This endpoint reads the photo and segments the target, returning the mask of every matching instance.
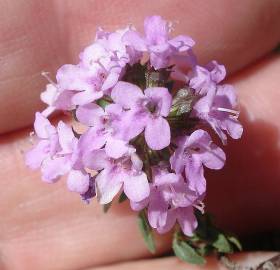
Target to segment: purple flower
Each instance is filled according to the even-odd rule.
[[[186,36],[180,35],[172,39],[169,39],[170,26],[167,21],[163,20],[160,16],[152,16],[146,18],[144,22],[145,33],[145,37],[143,37],[136,31],[132,29],[126,32],[123,38],[124,42],[132,47],[136,50],[142,52],[148,52],[150,56],[150,61],[152,66],[156,69],[164,68],[170,65],[170,58],[174,55],[184,52],[188,51],[195,43],[190,37]]]
[[[56,129],[41,113],[37,112],[35,117],[34,128],[35,133],[39,140],[36,146],[32,148],[29,152],[26,153],[26,164],[32,169],[38,169],[41,165],[43,161],[47,159],[51,159],[61,149],[59,144],[58,135]]]
[[[133,65],[135,63],[139,61],[142,56],[142,53],[137,52],[130,46],[123,42],[123,37],[129,30],[128,26],[127,28],[117,30],[114,32],[106,32],[100,28],[97,34],[95,42],[84,50],[80,55],[80,59],[86,66],[90,66],[92,63],[100,61],[103,65],[108,67],[108,63],[110,66],[110,62],[114,62],[116,66],[117,65],[123,67],[127,64]]]
[[[53,83],[49,83],[51,84],[47,84],[46,89],[45,91],[41,93],[40,97],[43,102],[49,106],[42,112],[43,116],[47,117],[51,114],[56,110],[70,110],[74,109],[75,106],[73,104],[71,100],[73,96],[76,93],[73,91],[60,91],[58,86]]]
[[[43,114],[46,116],[50,115],[54,110],[71,110],[75,109],[76,105],[82,105],[87,104],[102,97],[104,92],[101,89],[102,84],[104,81],[105,73],[98,67],[94,70],[90,70],[80,65],[64,65],[58,70],[56,78],[57,78],[57,84],[54,83],[48,84],[46,89],[41,95],[41,100],[45,103],[49,105],[47,109],[44,110]]]
[[[57,83],[59,88],[61,92],[68,91],[76,91],[72,98],[71,101],[73,105],[82,105],[87,104],[102,97],[104,92],[101,89],[102,84],[106,75],[107,75],[97,63],[95,66],[91,67],[91,69],[84,67],[81,65],[65,65],[60,68],[57,73]]]
[[[149,196],[150,190],[146,174],[142,170],[143,164],[139,157],[137,156],[136,151],[133,147],[130,147],[130,151],[125,155],[120,158],[116,159],[108,157],[103,149],[88,152],[83,158],[86,167],[90,169],[99,171],[102,170],[96,177],[96,182],[97,194],[99,198],[99,202],[102,204],[110,203],[118,192],[123,188],[124,192],[131,201],[138,202],[143,200]]]
[[[239,112],[235,110],[237,104],[237,100],[234,88],[230,85],[226,84],[217,86],[217,91],[212,92],[208,92],[206,96],[203,97],[197,101],[193,108],[193,116],[197,117],[209,123],[210,125],[218,135],[221,139],[225,145],[227,141],[227,137],[223,131],[225,131],[234,139],[239,139],[243,132],[243,128],[238,119]]]
[[[98,68],[102,74],[103,78],[101,89],[102,91],[106,91],[114,86],[123,74],[125,70],[125,66],[129,64],[131,65],[139,61],[142,56],[142,54],[133,49],[131,46],[127,46],[122,40],[123,36],[128,30],[128,28],[123,29],[110,33],[100,30],[98,34],[95,42],[84,50],[80,55],[81,65],[91,70]]]
[[[206,181],[204,175],[204,170],[203,165],[211,169],[219,170],[223,167],[226,159],[225,154],[222,149],[213,143],[210,136],[206,131],[200,129],[193,132],[190,136],[186,136],[179,139],[177,144],[177,148],[173,154],[170,159],[171,168],[178,174],[179,174],[185,171],[185,175],[187,179],[189,188],[194,191],[200,196],[204,194],[206,189]]]
[[[216,61],[212,61],[205,66],[207,67],[204,67],[197,65],[193,68],[193,71],[187,76],[190,77],[189,86],[194,89],[196,93],[201,95],[205,95],[210,91],[215,91],[218,83],[219,83],[224,79],[226,75],[226,71],[224,66],[223,65],[219,65]]]
[[[80,170],[75,167],[75,163],[72,158],[77,144],[77,139],[75,138],[71,128],[61,121],[58,124],[57,130],[41,113],[36,113],[36,117],[34,125],[34,128],[39,140],[38,144],[26,154],[26,163],[30,168],[35,169],[41,168],[42,176],[42,180],[49,183],[53,183],[57,181],[59,177],[68,173],[67,183],[69,190],[74,192],[83,193],[88,190],[89,180],[89,176],[84,170]]]
[[[145,89],[144,94],[139,87],[130,83],[124,82],[118,82],[112,90],[111,97],[115,103],[121,105],[123,109],[128,110],[127,117],[123,117],[123,126],[126,131],[132,129],[138,131],[133,135],[135,136],[141,133],[145,129],[145,138],[149,147],[154,150],[159,150],[167,147],[170,143],[170,128],[168,122],[164,117],[167,117],[170,111],[172,98],[167,88],[159,87],[153,87]]]
[[[176,222],[177,219],[185,235],[191,236],[197,226],[197,222],[193,212],[193,207],[197,207],[201,203],[200,198],[196,196],[195,192],[190,190],[186,182],[184,182],[183,177],[177,174],[171,173],[158,167],[159,168],[153,168],[153,173],[154,177],[153,182],[151,185],[151,192],[148,198],[138,203],[131,202],[132,209],[138,211],[148,206],[148,219],[151,227],[156,229],[160,233],[164,233],[172,229]]]
[[[121,135],[120,128],[123,120],[122,116],[124,113],[120,105],[115,104],[111,104],[106,106],[105,111],[99,106],[95,104],[90,104],[78,107],[76,114],[78,120],[82,123],[90,127],[81,137],[78,144],[79,146],[79,153],[81,156],[85,152],[102,148],[105,144],[105,148],[106,154],[110,157],[115,158],[119,158],[125,154],[129,150],[128,143]]]

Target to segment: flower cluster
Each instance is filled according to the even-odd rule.
[[[110,33],[99,28],[94,42],[80,54],[80,62],[76,65],[67,64],[61,67],[56,74],[56,82],[50,81],[40,98],[49,106],[42,113],[37,112],[34,127],[38,143],[26,155],[26,164],[33,169],[41,168],[42,179],[49,183],[55,183],[62,175],[67,175],[67,183],[69,190],[79,193],[87,203],[96,196],[100,204],[109,204],[118,194],[129,199],[131,208],[136,211],[145,209],[150,226],[160,233],[168,231],[178,222],[184,234],[188,236],[192,235],[197,225],[194,209],[203,210],[203,201],[206,190],[206,181],[204,175],[204,167],[216,170],[221,169],[224,165],[226,157],[222,149],[214,144],[207,130],[213,129],[222,142],[226,145],[227,135],[237,140],[242,134],[242,127],[238,120],[237,102],[234,88],[230,85],[221,83],[226,75],[225,67],[214,61],[205,66],[199,66],[191,48],[196,44],[190,37],[182,35],[170,37],[171,25],[159,16],[145,18],[144,26],[145,34],[138,33],[132,26]],[[75,119],[86,127],[85,132],[80,134],[61,120],[55,128],[47,118],[54,110],[71,111]],[[177,62],[186,64],[182,70]]]

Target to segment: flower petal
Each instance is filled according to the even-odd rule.
[[[48,159],[47,159],[43,161],[41,169],[42,173],[42,180],[49,183],[53,183],[57,181],[60,176],[64,175],[69,172],[71,168],[70,163],[65,157],[58,157],[60,158]]]
[[[73,152],[74,142],[76,139],[72,130],[72,128],[67,125],[62,121],[61,120],[58,124],[57,129],[60,146],[62,147],[62,151],[64,154],[71,153]]]
[[[55,85],[51,84],[47,84],[46,89],[45,91],[41,93],[40,97],[42,101],[50,106],[53,105],[57,98],[57,97],[59,94],[58,88]]]
[[[102,97],[103,96],[103,92],[101,91],[96,91],[88,90],[86,91],[81,91],[74,95],[72,99],[73,104],[78,105],[85,105],[90,103]]]
[[[91,70],[84,67],[85,66],[66,64],[61,67],[57,72],[56,78],[57,78],[58,85],[62,91],[66,90],[67,91],[71,90],[78,91],[86,91],[93,90],[94,85],[90,83],[92,78],[96,75],[96,72],[91,71]]]
[[[145,40],[143,39],[139,33],[133,30],[130,30],[126,32],[123,37],[122,40],[126,45],[132,46],[135,50],[145,52],[143,51],[147,51],[147,48]]]
[[[130,201],[130,205],[132,210],[136,211],[140,211],[146,207],[147,207],[147,206],[149,202],[149,197],[148,197],[143,200],[139,202]]]
[[[138,100],[144,97],[142,90],[137,86],[133,84],[127,82],[119,81],[112,90],[111,97],[115,103],[119,104],[123,106],[123,108],[127,109],[132,108],[136,106]]]
[[[206,147],[211,144],[212,141],[210,135],[205,130],[199,129],[191,133],[191,135],[185,140],[185,144],[184,147],[194,147],[197,145]]]
[[[164,201],[159,192],[155,191],[151,193],[150,198],[150,202],[148,208],[148,219],[151,226],[151,227],[156,229],[157,228],[164,227],[166,223],[167,219],[167,216],[168,204]]]
[[[184,170],[185,162],[184,164],[183,148],[178,148],[173,154],[170,158],[170,163],[171,167],[175,172],[179,174],[180,173]]]
[[[226,158],[226,156],[223,150],[215,144],[213,143],[212,142],[206,150],[199,154],[199,157],[203,164],[207,167],[211,169],[219,170],[220,169],[224,166]]]
[[[152,100],[160,109],[160,115],[165,116],[165,118],[169,114],[172,102],[172,97],[167,88],[161,87],[153,87],[145,89],[144,94],[145,92],[145,96]]]
[[[110,166],[110,163],[109,158],[103,148],[99,150],[87,151],[84,153],[82,158],[84,166],[87,168],[94,170],[101,170]]]
[[[130,200],[135,202],[139,202],[143,200],[148,197],[150,193],[150,189],[148,181],[146,174],[142,172],[143,173],[141,173],[137,175],[127,175],[124,179],[124,191],[127,196]]]
[[[83,52],[79,55],[79,57],[84,66],[90,67],[94,64],[95,65],[98,60],[103,57],[105,57],[109,54],[108,53],[104,47],[100,44],[95,42],[91,45],[85,48]]]
[[[157,231],[161,234],[163,234],[169,231],[174,227],[176,220],[176,218],[177,214],[176,209],[173,209],[168,211],[166,220],[166,224],[162,227],[157,228]]]
[[[168,50],[162,53],[157,53],[151,52],[150,55],[150,62],[152,66],[156,70],[158,70],[162,68],[168,68],[166,67],[170,66],[170,51]]]
[[[47,139],[49,138],[51,134],[55,133],[55,127],[52,125],[51,124],[49,120],[40,113],[38,112],[36,112],[35,116],[34,129],[37,136],[42,139]]]
[[[198,223],[195,216],[193,212],[193,208],[192,207],[188,207],[186,208],[181,208],[177,209],[177,218],[181,228],[183,232],[186,236],[192,236],[194,231],[197,227]]]
[[[107,155],[112,158],[117,159],[123,156],[128,151],[129,147],[128,148],[128,143],[122,140],[117,139],[112,137],[109,137],[105,146],[105,150]]]
[[[117,138],[121,139],[125,141],[129,141],[137,136],[143,131],[145,126],[147,122],[147,114],[138,112],[133,110],[129,110],[122,113],[120,117],[112,120],[112,126],[115,132],[114,135]]]
[[[54,104],[55,108],[62,110],[74,110],[76,106],[73,104],[72,100],[73,96],[78,92],[74,91],[62,91],[58,96]]]
[[[32,169],[36,169],[40,167],[43,161],[47,156],[48,158],[49,148],[49,141],[47,140],[42,140],[38,142],[38,144],[25,154],[25,161],[26,165]]]
[[[104,133],[98,129],[93,127],[91,128],[90,128],[83,134],[81,136],[78,143],[79,147],[82,152],[94,150],[99,149],[105,144],[107,139],[108,135],[106,132]]]
[[[89,184],[89,175],[85,172],[84,172],[77,170],[71,170],[68,176],[67,181],[67,185],[69,190],[73,192],[78,192],[76,193],[84,194],[87,190],[88,192]]]
[[[195,43],[193,39],[187,36],[183,35],[180,35],[168,41],[168,43],[178,50],[180,52],[184,52],[188,50],[195,45]]]
[[[118,71],[120,72],[110,72],[109,74],[103,83],[101,89],[103,91],[105,91],[113,87],[118,81],[120,76],[121,70]]]
[[[215,83],[219,83],[225,78],[226,74],[226,70],[224,65],[219,65],[217,61],[212,61],[206,65],[207,69],[210,71],[211,77],[211,78]]]
[[[80,123],[90,126],[100,126],[101,122],[101,118],[104,114],[104,110],[99,106],[97,104],[91,103],[90,104],[79,106],[76,111],[76,116]]]
[[[204,176],[204,171],[203,166],[198,157],[192,156],[192,158],[186,159],[185,168],[185,172],[187,179],[188,184],[190,189],[198,193],[198,195],[202,195],[206,190],[206,180]]]
[[[233,139],[237,139],[241,138],[241,137],[243,133],[243,128],[242,126],[237,119],[236,119],[229,118],[224,121],[224,124],[228,133]]]
[[[144,27],[147,41],[150,45],[154,45],[167,42],[168,37],[168,33],[169,29],[168,26],[167,21],[163,20],[161,16],[149,16],[151,17],[146,17],[144,23]]]
[[[165,173],[167,174],[162,174],[158,176],[156,176],[154,182],[157,186],[162,185],[168,184],[166,185],[168,185],[176,183],[180,180],[180,177],[177,175],[173,173]]]
[[[96,178],[97,195],[99,199],[100,204],[107,204],[111,202],[115,196],[120,190],[123,184],[121,180],[122,179],[122,175],[114,175],[109,171],[111,170],[104,169],[104,170],[100,172]]]
[[[167,120],[162,117],[158,117],[153,119],[153,118],[149,119],[148,123],[145,129],[145,139],[149,147],[154,150],[160,150],[166,147],[170,144],[170,135],[171,137],[170,131],[170,127],[167,121]]]

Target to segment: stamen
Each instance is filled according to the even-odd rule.
[[[33,130],[32,132],[30,132],[29,137],[29,141],[33,146],[34,142],[35,133]]]
[[[46,72],[45,71],[41,72],[41,75],[47,79],[47,81],[55,87],[57,88],[57,86],[55,82],[49,77],[50,72]]]
[[[225,108],[219,107],[215,109],[222,112],[227,112],[235,116],[236,117],[238,117],[240,112],[235,110]]]

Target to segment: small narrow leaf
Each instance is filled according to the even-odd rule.
[[[205,263],[205,259],[196,252],[196,250],[187,243],[183,241],[178,239],[177,234],[176,234],[173,240],[173,244],[172,247],[174,252],[177,257],[186,262],[194,264],[200,265]]]
[[[138,216],[138,222],[139,228],[141,232],[147,247],[151,253],[155,253],[155,245],[152,233],[152,230],[149,224],[148,223],[146,216],[144,211],[141,211]]]
[[[232,250],[231,246],[229,242],[225,236],[224,234],[220,233],[219,232],[217,239],[213,242],[212,246],[216,248],[218,252],[224,253],[228,253],[232,252]]]
[[[106,213],[107,213],[110,208],[112,204],[112,202],[111,202],[107,204],[104,204],[103,207],[103,212]]]
[[[125,193],[123,192],[122,192],[119,197],[118,202],[121,203],[127,200],[128,199]]]
[[[106,106],[110,104],[110,102],[105,99],[101,98],[102,99],[98,99],[96,102],[98,105],[104,109],[105,109]]]
[[[242,251],[242,246],[240,242],[236,237],[232,236],[231,236],[227,238],[229,242],[230,241],[239,251]]]

